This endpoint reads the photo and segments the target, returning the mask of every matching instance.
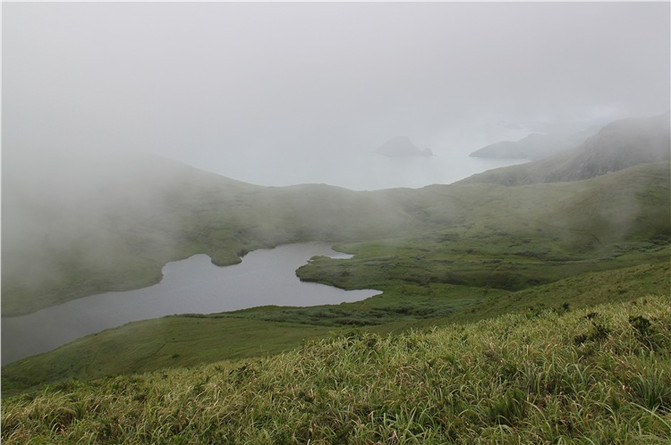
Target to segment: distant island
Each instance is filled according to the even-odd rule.
[[[429,148],[421,149],[416,146],[405,136],[398,136],[389,140],[380,146],[375,152],[390,157],[428,157],[433,156],[433,152]]]

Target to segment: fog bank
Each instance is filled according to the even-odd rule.
[[[240,180],[267,185],[322,182],[359,189],[453,181],[460,177],[432,173],[430,165],[470,174],[467,153],[499,140],[513,140],[561,126],[583,127],[625,116],[648,116],[666,111],[669,106],[669,3],[52,3],[3,3],[2,63],[3,153],[17,151],[35,153],[67,151],[95,153],[124,151],[156,153]],[[427,167],[387,168],[389,160],[369,155],[386,140],[402,135],[437,155]]]

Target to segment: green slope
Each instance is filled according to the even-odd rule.
[[[671,231],[669,163],[643,164],[589,180],[568,183],[513,187],[479,184],[429,187],[407,196],[405,205],[414,205],[425,229],[422,235],[342,245],[338,248],[357,255],[354,259],[344,262],[320,257],[297,271],[301,278],[347,288],[368,287],[383,289],[392,281],[417,284],[442,283],[515,290],[552,281],[590,270],[606,270],[648,262],[669,260],[668,242]]]
[[[103,379],[85,383],[73,382],[44,389],[38,393],[3,399],[2,443],[166,443],[469,443],[667,443],[671,432],[671,301],[668,295],[568,311],[523,312],[465,325],[456,324],[428,331],[388,336],[360,333],[314,341],[294,351],[271,358],[241,362],[223,362],[207,366]]]

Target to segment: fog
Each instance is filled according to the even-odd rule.
[[[12,169],[11,156],[18,153],[35,160],[45,153],[75,152],[92,155],[122,152],[155,153],[233,178],[262,185],[322,182],[357,189],[448,183],[496,165],[467,157],[468,153],[495,141],[519,139],[533,132],[550,132],[559,128],[577,130],[622,117],[655,115],[669,109],[669,3],[652,3],[174,3],[2,3],[2,144],[4,169]],[[394,136],[407,136],[417,147],[431,149],[436,156],[424,159],[390,159],[373,152]]]

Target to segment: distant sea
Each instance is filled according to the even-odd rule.
[[[219,164],[190,162],[194,166],[238,180],[254,184],[268,186],[284,186],[300,184],[320,183],[347,188],[353,190],[376,190],[401,187],[418,188],[434,184],[448,184],[461,180],[474,174],[501,167],[529,162],[525,159],[494,159],[470,157],[466,154],[437,153],[432,156],[398,157],[388,157],[377,153],[369,152],[356,155],[306,158],[301,156],[287,156],[275,159],[266,157],[255,159],[251,156],[227,160]]]

